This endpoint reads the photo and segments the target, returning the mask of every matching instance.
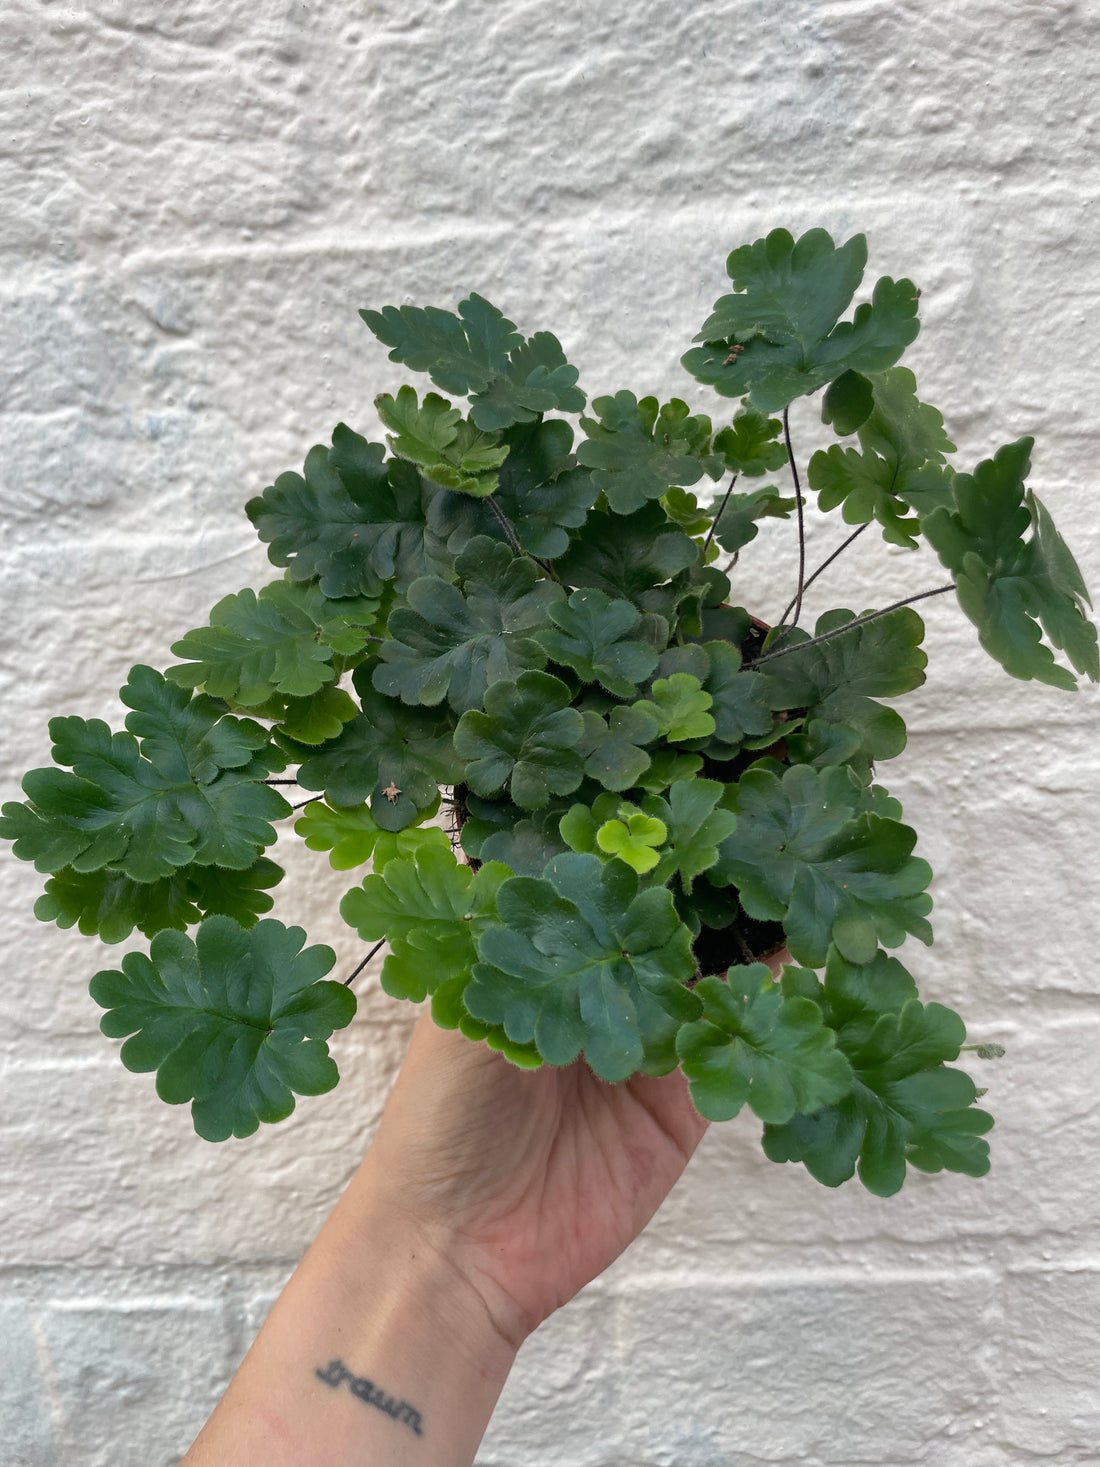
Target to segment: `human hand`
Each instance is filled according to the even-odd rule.
[[[641,1231],[677,1180],[708,1125],[692,1107],[685,1078],[678,1072],[659,1078],[636,1076],[618,1085],[602,1081],[580,1060],[567,1067],[522,1071],[485,1046],[435,1026],[425,1011],[418,1020],[408,1052],[364,1166],[376,1201],[401,1214],[480,1295],[498,1332],[514,1348],[550,1314],[606,1268]]]

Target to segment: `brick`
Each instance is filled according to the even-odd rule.
[[[31,1313],[22,1302],[0,1301],[0,1412],[6,1451],[11,1453],[10,1461],[22,1467],[53,1467],[65,1442],[62,1421],[55,1422],[51,1408],[57,1409],[56,1384],[48,1368],[43,1369],[42,1351],[35,1337]]]
[[[1003,1395],[997,1415],[998,1433],[1007,1448],[1031,1454],[1042,1460],[1066,1460],[1067,1452],[1082,1453],[1081,1461],[1094,1461],[1100,1434],[1100,1402],[1096,1387],[1100,1366],[1096,1324],[1100,1307],[1100,1267],[1094,1262],[1076,1268],[1052,1269],[1039,1266],[1010,1274],[1000,1289],[1004,1315],[996,1371]]]

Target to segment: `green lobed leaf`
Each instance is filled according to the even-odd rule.
[[[401,386],[396,397],[382,393],[375,398],[375,407],[383,423],[395,432],[386,440],[395,454],[420,466],[432,482],[459,493],[482,497],[494,492],[499,482],[497,472],[508,453],[508,445],[502,444],[500,432],[485,433],[463,418],[459,409],[452,407],[450,401],[434,393],[427,393],[422,404],[411,386]]]
[[[1026,437],[1001,448],[992,459],[979,463],[973,475],[958,474],[954,482],[956,509],[936,508],[924,520],[924,533],[954,577],[960,606],[978,629],[980,643],[1011,675],[1071,690],[1077,686],[1073,673],[1059,664],[1043,638],[1067,654],[1073,667],[1092,681],[1100,679],[1097,632],[1083,610],[1090,604],[1076,563],[1038,500],[1024,489],[1033,439]],[[1030,526],[1031,539],[1023,538]]]
[[[613,513],[626,516],[641,508],[647,501],[660,498],[673,485],[693,485],[705,471],[698,454],[705,451],[710,439],[710,419],[690,416],[685,404],[676,399],[662,408],[655,397],[638,398],[627,390],[592,400],[597,419],[581,418],[581,424],[589,437],[577,447],[578,463],[593,470],[593,481],[604,494]]]
[[[194,942],[181,932],[163,931],[153,937],[150,954],[130,953],[122,959],[122,969],[98,972],[90,983],[91,998],[106,1011],[100,1027],[110,1037],[130,1036],[120,1050],[124,1066],[135,1072],[157,1071],[157,1094],[171,1105],[191,1101],[196,1133],[211,1142],[253,1134],[260,1123],[281,1121],[294,1110],[294,1095],[318,1095],[334,1087],[340,1077],[326,1042],[335,1029],[347,1026],[355,1012],[355,995],[338,983],[322,980],[336,959],[331,949],[320,945],[303,950],[305,931],[266,918],[249,931],[226,916],[213,916],[201,923]]]
[[[649,697],[632,705],[634,710],[647,712],[654,720],[661,734],[672,743],[709,737],[715,730],[715,721],[709,711],[713,702],[711,695],[703,690],[700,680],[688,673],[678,672],[666,678],[658,678],[652,684]]]
[[[485,537],[475,537],[456,562],[460,587],[431,576],[413,582],[408,591],[408,608],[397,608],[389,617],[389,637],[380,648],[382,661],[373,670],[374,687],[381,693],[410,704],[436,705],[446,698],[458,713],[480,707],[489,684],[544,666],[547,656],[532,634],[545,623],[549,607],[565,597],[561,585],[538,578],[538,569],[529,558],[513,556],[508,548]]]
[[[711,505],[712,512],[718,516],[714,538],[721,547],[733,555],[756,538],[759,532],[758,521],[764,518],[788,519],[797,505],[795,497],[784,497],[775,486],[768,486],[749,492],[715,498]]]
[[[419,1002],[445,984],[465,987],[475,960],[474,937],[495,918],[495,897],[502,882],[512,874],[498,862],[485,862],[476,873],[459,863],[451,850],[424,844],[410,858],[398,857],[388,861],[382,871],[366,876],[361,885],[346,893],[340,904],[341,916],[367,943],[385,939],[391,947],[383,965],[381,980],[384,990],[393,997]]]
[[[911,607],[903,607],[812,647],[800,648],[797,644],[809,639],[801,628],[786,629],[769,644],[766,651],[794,647],[776,660],[763,663],[759,669],[767,686],[767,700],[773,709],[799,709],[820,722],[848,725],[859,733],[864,749],[875,759],[893,758],[905,748],[905,725],[899,714],[873,700],[879,697],[896,697],[923,684],[927,658],[920,646],[924,632],[923,620]],[[839,608],[820,617],[813,635],[822,636],[854,620],[854,612]]]
[[[859,234],[838,248],[824,229],[812,229],[795,241],[788,231],[779,229],[731,253],[726,267],[736,291],[720,299],[696,339],[706,344],[692,349],[681,359],[687,371],[725,396],[749,395],[754,406],[766,414],[784,408],[797,396],[812,393],[847,371],[876,372],[892,366],[918,333],[917,291],[911,281],[881,278],[874,287],[872,301],[858,306],[851,322],[839,322],[861,280],[866,262],[866,240]]]
[[[801,1161],[816,1179],[831,1187],[842,1184],[858,1170],[861,1182],[875,1195],[892,1196],[904,1183],[907,1162],[927,1171],[950,1170],[972,1176],[983,1176],[989,1169],[988,1144],[979,1138],[993,1126],[992,1116],[974,1106],[977,1091],[969,1076],[944,1064],[957,1057],[966,1032],[958,1015],[938,1004],[922,1005],[913,995],[916,987],[901,965],[879,953],[868,965],[847,964],[835,951],[830,954],[824,991],[809,974],[801,974],[797,986],[800,992],[817,991],[837,1032],[837,1047],[847,1056],[855,1077],[850,1095],[810,1116],[796,1116],[783,1126],[765,1126],[764,1151],[773,1161]]]
[[[629,600],[613,600],[596,588],[586,587],[573,592],[566,601],[549,607],[548,614],[553,626],[537,634],[537,639],[552,660],[573,670],[586,683],[599,683],[615,696],[626,698],[635,695],[639,684],[647,680],[657,665],[657,648],[636,636],[641,618],[638,610]]]
[[[485,925],[476,940],[480,960],[463,998],[471,1015],[502,1027],[513,1041],[534,1044],[547,1063],[565,1066],[582,1052],[594,1073],[609,1081],[623,1080],[640,1068],[663,1073],[675,1064],[674,1037],[680,1022],[699,1016],[700,1001],[683,985],[694,969],[690,931],[680,922],[667,888],[638,889],[638,876],[622,861],[601,862],[597,856],[567,853],[548,863],[545,878],[511,877],[497,892],[498,923]]]
[[[831,382],[823,394],[821,415],[823,423],[831,425],[839,436],[847,436],[856,431],[868,418],[874,407],[874,392],[871,380],[862,374],[853,370],[847,370]]]
[[[670,521],[659,504],[651,502],[633,514],[624,516],[595,510],[589,514],[582,537],[574,539],[567,553],[555,562],[555,568],[565,585],[572,587],[594,587],[615,598],[627,599],[645,610],[660,610],[648,605],[649,594],[686,568],[700,562],[699,546]]]
[[[515,681],[504,680],[493,683],[484,694],[484,711],[472,709],[462,714],[454,733],[454,751],[466,762],[464,780],[475,793],[484,796],[494,795],[507,784],[511,799],[523,809],[537,809],[547,804],[551,794],[568,794],[577,788],[584,774],[584,763],[577,749],[584,733],[584,717],[571,705],[571,690],[559,679],[541,672],[523,672]]]
[[[605,854],[623,861],[640,875],[654,869],[660,859],[656,849],[664,843],[668,835],[667,826],[659,819],[628,804],[620,806],[616,817],[605,821],[597,829],[595,838],[598,849]]]
[[[714,884],[735,884],[745,911],[756,920],[782,921],[793,958],[809,967],[821,966],[832,941],[850,961],[867,961],[879,945],[898,947],[909,933],[929,943],[932,930],[925,917],[932,904],[925,891],[932,874],[926,862],[912,855],[916,834],[902,823],[860,808],[864,796],[842,768],[816,769],[798,764],[781,775],[752,767],[735,786],[728,786],[723,803],[738,816],[737,829],[722,843],[719,862],[707,874]]]
[[[315,800],[307,806],[294,828],[309,850],[330,851],[329,863],[334,870],[347,870],[371,860],[375,871],[381,871],[387,862],[397,857],[410,857],[426,845],[449,850],[450,842],[446,832],[437,826],[407,828],[396,832],[381,827],[373,817],[366,802],[351,806],[341,806]]]
[[[352,679],[363,710],[334,739],[303,759],[297,778],[303,789],[323,791],[333,805],[352,806],[369,799],[373,818],[387,830],[399,830],[415,822],[437,799],[440,784],[452,784],[461,777],[462,763],[453,748],[453,725],[450,717],[435,710],[408,706],[376,690],[372,678],[378,663],[372,660],[357,667]]]
[[[850,1062],[836,1046],[836,1034],[824,1024],[822,1009],[808,997],[785,996],[765,963],[730,968],[725,978],[704,977],[694,989],[703,1003],[703,1019],[683,1026],[677,1036],[677,1052],[690,1085],[692,1101],[699,1113],[711,1120],[728,1120],[737,1115],[745,1104],[763,1121],[783,1125],[797,1113],[810,1114],[837,1102],[851,1090],[853,1078]]]
[[[315,746],[336,737],[345,725],[353,719],[359,710],[358,705],[344,689],[328,683],[309,697],[284,697],[279,695],[252,710],[254,716],[274,720],[272,732],[276,742],[296,761],[302,757],[301,745]]]
[[[667,828],[668,851],[663,853],[655,875],[657,880],[667,882],[674,873],[678,875],[685,891],[691,894],[694,879],[717,863],[720,846],[736,829],[736,815],[724,808],[716,808],[725,791],[723,785],[715,780],[696,778],[672,784],[665,799],[648,799],[643,808],[661,819]]]
[[[221,599],[211,611],[208,627],[194,630],[172,645],[173,653],[188,660],[166,670],[167,680],[185,688],[203,687],[208,694],[253,709],[280,694],[298,698],[310,697],[339,674],[332,661],[336,654],[355,655],[365,647],[380,606],[379,598],[357,597],[333,600],[324,595],[317,584],[280,580],[263,587],[258,594],[248,589]]]
[[[585,407],[585,394],[575,386],[578,371],[568,364],[557,338],[545,331],[525,340],[499,310],[475,292],[458,304],[458,315],[435,307],[385,307],[382,311],[360,310],[360,315],[378,338],[391,348],[390,359],[428,373],[435,384],[447,392],[471,395],[471,419],[478,428],[489,432],[530,421],[546,411],[579,412]]]
[[[719,431],[714,438],[714,450],[721,455],[727,470],[748,477],[758,477],[782,468],[788,460],[785,445],[780,439],[782,432],[782,421],[758,411],[746,400],[734,417],[731,425]]]
[[[571,452],[573,430],[568,422],[558,419],[513,425],[502,433],[509,452],[499,471],[499,484],[491,504],[465,495],[439,495],[430,503],[429,528],[457,556],[477,534],[507,541],[506,531],[493,507],[498,507],[511,526],[522,548],[538,558],[551,560],[563,554],[569,545],[569,530],[581,527],[598,494],[590,470],[576,468]]]
[[[742,656],[738,647],[727,642],[706,642],[701,648],[707,658],[703,686],[711,700],[710,713],[714,722],[713,736],[707,747],[713,757],[727,757],[744,745],[771,735],[775,726],[774,709],[785,704],[776,702],[777,690],[762,673],[744,669]]]
[[[151,882],[138,882],[108,867],[83,873],[67,867],[49,879],[33,910],[38,920],[55,922],[60,929],[76,926],[83,935],[98,935],[104,942],[113,944],[125,940],[135,928],[148,937],[166,928],[183,930],[210,914],[228,915],[245,927],[252,927],[260,914],[270,910],[274,901],[266,892],[281,881],[285,871],[268,858],[260,857],[246,870],[232,870],[215,866],[192,866]]]
[[[193,863],[245,870],[277,836],[270,822],[289,813],[289,804],[262,779],[286,763],[265,729],[253,721],[225,715],[214,701],[173,687],[154,669],[137,665],[119,695],[130,708],[124,733],[112,733],[103,721],[66,717],[50,720],[54,761],[72,768],[31,770],[22,781],[29,803],[5,805],[0,816],[0,837],[14,840],[16,856],[34,862],[38,870],[58,872],[67,866],[82,874],[108,867],[138,882],[153,882]]]
[[[650,765],[650,756],[643,746],[658,737],[658,720],[651,706],[645,702],[612,708],[606,718],[592,711],[584,711],[584,734],[577,751],[584,755],[584,772],[608,790],[617,792],[630,788],[642,779]]]

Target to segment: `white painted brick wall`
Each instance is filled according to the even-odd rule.
[[[240,506],[342,419],[370,431],[372,395],[403,380],[355,310],[405,300],[446,305],[477,288],[531,329],[556,329],[590,390],[678,391],[707,406],[676,360],[719,291],[726,251],[776,225],[870,232],[873,273],[911,274],[925,290],[914,365],[970,462],[1025,431],[1038,434],[1034,479],[1099,588],[1096,228],[1100,11],[1086,0],[557,0],[0,0],[0,435],[2,796],[47,755],[45,719],[60,711],[119,719],[115,692],[133,661],[168,662],[168,644],[224,594],[270,575]],[[764,1162],[748,1119],[713,1129],[665,1211],[611,1273],[542,1329],[525,1350],[482,1451],[491,1467],[903,1467],[1100,1464],[1100,1193],[1095,1075],[1100,1052],[1097,702],[1013,683],[982,659],[957,611],[929,603],[930,684],[908,702],[912,750],[883,774],[908,807],[943,893],[936,948],[910,955],[928,995],[962,1007],[975,1038],[1003,1041],[1009,1055],[981,1073],[998,1120],[989,1179],[917,1178],[886,1202]],[[6,855],[1,861],[0,1452],[6,1467],[167,1467],[177,1461],[368,1141],[405,1042],[410,1018],[369,982],[357,1020],[334,1044],[346,1079],[276,1130],[214,1149],[116,1062],[85,988],[89,974],[119,952],[35,923],[29,910],[41,878]],[[334,905],[345,883],[314,864],[281,894],[278,912],[355,959]],[[785,601],[794,563],[788,528],[770,523],[744,568],[743,597],[766,612]],[[929,585],[930,562],[896,552],[843,573],[861,607]],[[836,528],[813,525],[811,551],[835,544]]]

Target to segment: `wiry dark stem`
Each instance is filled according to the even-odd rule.
[[[375,955],[385,943],[386,939],[382,939],[377,943],[374,946],[349,977],[345,981],[343,986],[350,986],[353,981],[363,970]]]
[[[806,580],[802,590],[808,589],[821,574],[868,528],[871,522],[868,521],[858,527]],[[779,626],[785,625],[787,617],[795,604],[797,596],[789,602],[780,619]]]
[[[260,781],[268,785],[297,785],[298,781],[295,779],[270,778]]]
[[[324,798],[322,794],[317,794],[292,806],[292,811],[298,810],[311,803],[314,803]]]
[[[555,580],[559,579],[551,565],[539,559],[529,552],[524,550],[519,541],[513,525],[496,500],[495,495],[486,496],[486,501],[501,527],[504,533],[508,543],[514,554],[531,559],[537,565],[550,577]]]
[[[849,621],[831,631],[820,636],[786,646],[773,651],[744,664],[745,670],[749,670],[794,651],[806,649],[820,644],[887,615],[893,611],[917,601],[939,595],[955,589],[954,582],[944,586],[902,599],[886,607]]]
[[[706,565],[706,554],[722,514],[723,513],[739,476],[734,471],[729,485],[715,514],[711,525],[704,542],[702,550],[703,565]]]
[[[795,490],[798,534],[799,562],[797,591],[792,603],[794,610],[792,626],[796,626],[800,617],[805,583],[805,530],[802,494],[789,431],[789,406],[784,408],[782,418],[787,455]],[[785,624],[786,612],[780,624]]]

